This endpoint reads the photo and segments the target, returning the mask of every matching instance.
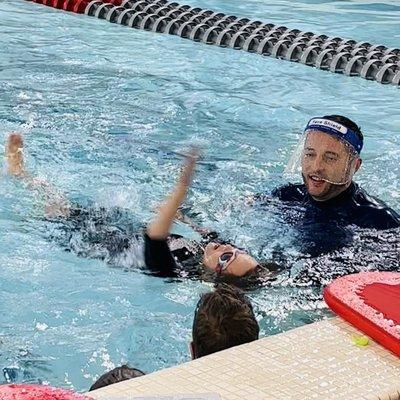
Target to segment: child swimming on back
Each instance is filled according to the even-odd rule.
[[[233,245],[215,240],[216,233],[194,227],[201,235],[203,239],[199,242],[190,241],[179,235],[171,234],[171,228],[179,209],[187,194],[194,172],[198,155],[197,150],[192,150],[187,156],[181,174],[173,191],[159,208],[155,218],[148,226],[144,234],[145,248],[144,252],[146,267],[153,273],[159,276],[178,276],[199,275],[199,268],[220,275],[238,277],[253,275],[270,275],[269,267],[263,266],[249,254]],[[110,221],[104,217],[105,210],[101,209],[94,212],[79,205],[69,202],[67,198],[59,193],[45,181],[32,177],[25,169],[23,153],[23,137],[17,133],[11,133],[6,144],[6,158],[8,162],[8,173],[25,181],[29,187],[41,191],[45,196],[45,213],[47,218],[67,221],[71,223],[71,229],[81,229],[87,225],[87,220],[95,217],[95,223],[90,225],[95,227],[96,232],[88,237],[97,244],[105,246],[109,252],[118,253],[128,249],[133,240],[137,240],[139,234],[130,232],[123,229],[110,229]],[[269,264],[273,270],[275,265]]]

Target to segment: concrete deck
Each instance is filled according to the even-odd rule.
[[[355,328],[339,318],[332,318],[224,351],[184,364],[90,392],[90,396],[100,400],[125,400],[157,395],[208,394],[210,399],[219,398],[223,400],[309,400],[313,399],[334,400],[400,400],[400,359],[371,340],[366,347],[357,347],[352,339],[352,335],[362,335]]]

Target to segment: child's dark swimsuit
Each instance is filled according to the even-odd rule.
[[[198,267],[202,260],[203,252],[199,243],[187,239],[179,235],[172,234],[165,240],[151,240],[146,234],[140,235],[144,228],[142,224],[132,222],[132,215],[127,211],[120,208],[107,209],[103,207],[85,207],[74,203],[67,218],[60,217],[48,220],[57,226],[46,233],[67,251],[72,251],[81,256],[105,260],[110,264],[115,264],[121,261],[121,255],[139,248],[140,256],[143,252],[143,237],[144,239],[144,252],[145,264],[150,273],[158,276],[169,277],[199,275]],[[216,232],[210,232],[202,236],[202,243],[207,243],[217,237]],[[136,259],[144,257],[134,257],[129,259],[139,264],[141,260]],[[127,265],[123,267],[132,267]]]
[[[144,248],[145,264],[149,271],[161,277],[172,277],[176,276],[198,274],[198,266],[201,262],[201,255],[202,251],[198,244],[189,242],[181,236],[172,235],[167,239],[152,239],[145,232],[144,237]]]
[[[216,233],[212,231],[202,234],[200,242],[189,240],[182,236],[174,234],[170,234],[167,239],[158,240],[150,238],[146,233],[140,234],[144,228],[142,224],[132,222],[132,216],[128,211],[118,208],[106,209],[102,207],[83,207],[75,203],[70,210],[70,215],[66,218],[58,218],[50,221],[57,224],[56,234],[51,237],[68,251],[73,251],[78,255],[90,258],[102,259],[111,265],[127,268],[143,266],[143,253],[146,270],[153,275],[161,277],[203,277],[214,279],[212,271],[205,272],[201,267],[203,256],[203,248],[211,241],[216,240],[220,242]],[[265,280],[271,278],[270,269],[277,270],[277,265],[271,263],[259,268],[257,272],[257,277],[261,277]],[[134,256],[128,257],[123,256],[132,252]],[[254,278],[246,279],[253,284]]]

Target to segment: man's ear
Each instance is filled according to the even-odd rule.
[[[192,360],[196,359],[196,354],[194,344],[192,340],[189,344],[189,348]]]
[[[357,158],[355,165],[355,172],[357,172],[360,168],[362,164],[362,160],[361,158]]]

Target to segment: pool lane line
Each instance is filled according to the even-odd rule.
[[[358,76],[384,84],[400,85],[400,49],[337,37],[330,37],[300,30],[249,19],[189,6],[163,0],[111,0],[107,1],[93,0],[33,0],[34,2],[67,11],[89,15],[115,23],[139,29],[175,35],[198,42],[226,47],[300,63],[320,69],[349,76]]]
[[[86,8],[89,2],[90,1],[84,0],[26,0],[30,1],[47,6],[62,10],[76,13],[80,14],[84,14]],[[121,3],[123,1],[117,0]]]

